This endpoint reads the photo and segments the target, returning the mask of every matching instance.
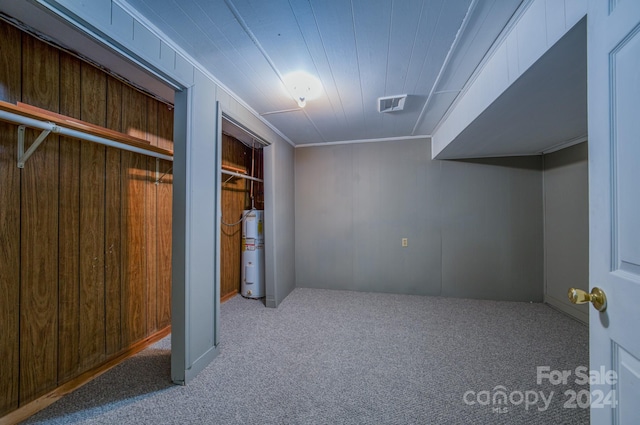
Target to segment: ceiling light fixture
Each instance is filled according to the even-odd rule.
[[[317,78],[303,71],[296,71],[283,76],[283,82],[287,92],[298,104],[299,108],[305,108],[307,100],[312,100],[320,96],[322,92],[322,84]]]

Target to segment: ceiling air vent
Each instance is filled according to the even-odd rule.
[[[405,94],[403,95],[398,95],[378,98],[378,111],[382,113],[383,112],[387,112],[400,111],[404,109],[405,102],[407,95]]]

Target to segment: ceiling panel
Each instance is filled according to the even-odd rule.
[[[205,67],[214,76],[296,144],[387,138],[430,134],[522,0],[284,0],[263,1],[259,0],[126,0],[131,5]],[[298,111],[297,103],[287,95],[280,79],[293,70],[303,70],[317,77],[323,84],[322,98],[308,101],[304,111]],[[409,94],[405,110],[387,114],[377,113],[377,98],[397,94]]]
[[[318,29],[316,17],[312,7],[310,3],[305,1],[289,2],[296,19],[297,27],[305,41],[305,45],[313,62],[313,69],[305,71],[312,72],[315,68],[316,74],[323,84],[324,93],[326,97],[326,105],[321,109],[327,113],[334,114],[334,119],[325,120],[322,127],[333,126],[337,126],[342,127],[346,126],[346,117],[332,69],[323,44],[321,35]]]
[[[369,2],[360,0],[352,3],[355,38],[356,42],[358,71],[361,90],[361,105],[366,132],[361,137],[366,139],[379,137],[383,130],[382,114],[377,112],[377,98],[385,95],[384,90],[387,78],[387,68],[389,52],[392,47],[390,41],[391,19],[393,2],[386,2],[380,7],[371,8]],[[383,89],[376,93],[374,90],[363,89],[368,87]]]
[[[410,69],[416,68],[416,61],[422,61],[422,55],[426,54],[429,38],[426,34],[434,29],[423,23],[423,16],[429,13],[429,9],[435,6],[439,9],[442,1],[436,1],[426,4],[421,0],[408,0],[399,5],[394,3],[391,18],[391,24],[389,36],[388,62],[386,66],[386,77],[383,96],[408,93],[406,88],[408,74]]]
[[[214,7],[214,2],[210,3],[190,0],[180,2],[181,7],[190,16],[194,16],[194,24],[200,28],[204,35],[194,46],[196,52],[194,57],[210,70],[213,75],[229,75],[228,82],[222,82],[239,88],[238,95],[251,96],[254,102],[269,103],[271,98],[270,87],[278,84],[279,80],[271,71],[269,64],[240,25],[230,10],[225,7]]]
[[[331,70],[332,78],[338,92],[340,106],[344,111],[346,118],[345,127],[351,127],[355,126],[365,130],[364,118],[362,107],[362,94],[358,68],[356,43],[355,38],[351,3],[344,1],[331,1],[317,0],[311,2],[312,8],[323,49]]]
[[[523,0],[281,0],[127,0],[130,4],[234,93],[297,145],[429,135],[438,124],[505,26]],[[439,157],[446,158],[537,154],[567,140],[581,140],[586,135],[586,27],[583,22],[568,33],[459,135]],[[91,41],[80,42],[77,33],[59,28],[61,22],[47,23],[39,16],[44,14],[29,2],[20,3],[0,0],[3,12],[15,13],[18,19],[82,53],[166,99],[169,87],[148,82],[152,77],[124,62]],[[323,83],[323,95],[300,109],[283,88],[281,76],[299,68],[317,76]],[[404,111],[382,114],[376,112],[377,97],[404,93],[408,94]]]
[[[422,55],[422,66],[413,86],[413,93],[428,95],[432,88],[438,75],[444,64],[448,53],[451,49],[457,34],[462,24],[467,13],[470,1],[449,1],[445,2],[436,15],[436,10],[431,10],[431,16],[426,17],[431,20],[426,26],[433,25],[434,29],[429,39],[429,44],[428,49]]]
[[[290,127],[289,132],[287,135],[292,140],[304,141],[304,144],[313,144],[325,142],[324,138],[317,131],[313,124],[309,123],[308,125],[299,125],[294,127]],[[276,128],[288,127],[292,120],[299,123],[310,122],[304,111],[299,109],[285,114],[276,114],[266,117]]]

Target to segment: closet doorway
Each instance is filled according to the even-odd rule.
[[[264,238],[254,243],[243,235],[244,222],[262,214],[265,208],[264,171],[264,149],[268,143],[232,118],[223,113],[220,138],[221,153],[220,168],[221,177],[220,198],[220,299],[221,303],[239,294],[246,295],[246,282],[260,290],[256,293],[248,290],[250,297],[264,302],[265,286],[264,259]],[[264,219],[262,215],[259,226],[262,236]],[[247,254],[248,250],[252,250],[250,259]],[[245,291],[241,284],[245,281]]]

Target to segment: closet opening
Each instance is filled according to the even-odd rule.
[[[239,294],[249,300],[259,300],[264,303],[266,293],[265,276],[264,212],[265,208],[264,171],[264,148],[269,144],[254,133],[223,113],[220,138],[221,154],[220,171],[221,175],[220,198],[220,299],[221,303]]]

